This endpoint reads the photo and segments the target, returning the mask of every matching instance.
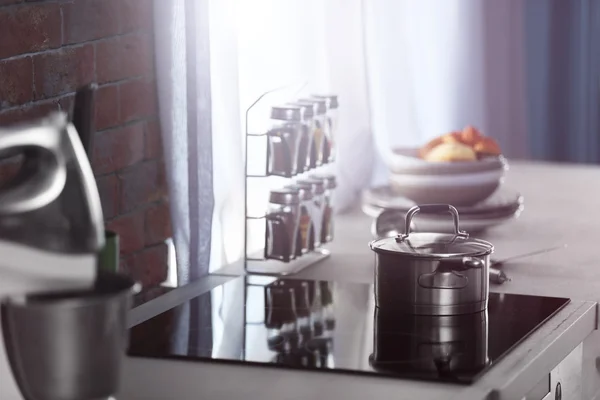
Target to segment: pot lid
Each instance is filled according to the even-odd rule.
[[[441,258],[465,256],[474,256],[488,254],[493,251],[493,246],[491,243],[477,239],[472,239],[465,235],[433,233],[412,233],[407,237],[402,240],[401,236],[381,239],[375,241],[371,243],[371,249],[376,252],[393,253],[397,253],[419,257],[434,258]]]
[[[457,209],[450,205],[436,205],[413,206],[407,213],[405,219],[405,233],[394,237],[383,238],[370,243],[370,247],[374,251],[380,253],[396,253],[428,258],[443,258],[459,256],[472,256],[490,254],[493,250],[493,244],[482,240],[469,238],[468,234],[459,229],[459,217]],[[449,212],[453,218],[455,232],[451,234],[435,233],[418,233],[410,232],[413,216],[422,211],[437,214],[443,212]]]

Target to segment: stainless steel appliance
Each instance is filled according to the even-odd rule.
[[[119,368],[126,344],[126,319],[133,282],[122,276],[97,274],[97,254],[104,244],[103,218],[98,192],[90,165],[77,132],[64,113],[55,113],[39,121],[0,130],[0,156],[22,154],[24,162],[16,176],[0,188],[0,320],[1,335],[0,354],[0,399],[23,400],[82,400],[107,398],[115,394],[118,388]]]
[[[451,382],[468,385],[478,379],[523,340],[568,303],[569,299],[499,293],[490,293],[487,311],[451,316],[420,316],[375,309],[372,284],[270,278],[249,276],[236,278],[208,292],[132,328],[129,353],[133,357],[221,362],[342,373],[357,373],[369,375]],[[238,293],[227,300],[232,318],[226,319],[224,327],[219,305],[206,306],[219,293]],[[303,334],[306,326],[298,322],[307,316],[306,292],[307,288],[313,329],[311,333]],[[207,310],[194,327],[188,323],[190,310]],[[192,336],[201,345],[183,346],[168,345]],[[284,332],[276,340],[269,331],[277,328]],[[317,287],[321,289],[321,297],[315,295]],[[222,343],[227,343],[228,352],[223,350]],[[211,327],[211,321],[220,321]],[[203,330],[196,328],[201,323]],[[301,289],[297,296],[296,287]]]

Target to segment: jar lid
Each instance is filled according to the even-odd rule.
[[[415,257],[436,259],[463,256],[480,256],[492,253],[494,249],[492,244],[482,240],[469,238],[468,234],[459,229],[459,215],[455,207],[445,204],[432,204],[412,207],[406,214],[404,233],[394,237],[383,238],[370,243],[371,249],[377,253],[402,254]],[[410,232],[413,216],[422,211],[437,214],[444,212],[448,212],[453,216],[454,234],[434,233],[418,233]]]
[[[287,189],[293,190],[293,191],[297,192],[301,201],[305,201],[310,200],[313,198],[312,190],[312,186],[311,185],[303,184],[293,184],[285,187]]]
[[[302,121],[302,111],[301,107],[288,105],[286,106],[278,106],[272,107],[271,112],[271,118],[278,120],[298,122]]]
[[[319,195],[324,193],[325,191],[324,183],[322,180],[314,179],[304,179],[300,180],[296,180],[297,184],[303,184],[310,185],[311,187],[312,193],[315,195]]]
[[[480,256],[492,253],[494,249],[492,243],[477,239],[472,239],[467,236],[452,234],[430,233],[412,233],[405,239],[401,240],[397,237],[384,238],[371,242],[370,246],[372,250],[378,253],[401,254],[423,258],[433,258],[431,259],[465,256]]]
[[[302,99],[298,101],[298,103],[303,104],[316,104],[315,114],[318,115],[322,115],[326,114],[327,110],[327,100],[323,99],[311,98],[307,99]]]
[[[284,205],[291,204],[298,204],[300,200],[298,192],[290,189],[280,189],[276,190],[272,190],[270,193],[269,201],[274,204],[280,204]]]
[[[337,187],[336,178],[334,175],[330,174],[320,174],[318,175],[314,174],[309,176],[309,178],[323,181],[324,185],[326,189],[333,189]]]
[[[312,97],[319,99],[325,99],[327,102],[327,107],[330,109],[335,109],[339,108],[338,96],[336,95],[312,95]]]
[[[316,104],[308,103],[291,103],[288,105],[301,108],[303,112],[304,119],[309,119],[314,117],[315,113],[315,109],[317,106]]]

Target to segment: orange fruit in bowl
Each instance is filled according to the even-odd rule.
[[[439,162],[473,161],[477,160],[477,156],[474,150],[470,146],[457,142],[447,142],[439,145],[429,151],[424,158],[426,161]]]
[[[476,153],[486,155],[501,155],[501,150],[499,145],[493,138],[489,137],[482,137],[473,147]]]
[[[461,136],[461,132],[459,131],[454,131],[441,137],[443,143],[463,143]]]
[[[436,137],[428,142],[428,143],[419,149],[419,156],[424,159],[427,155],[427,153],[440,144],[443,143],[442,137]]]
[[[483,136],[479,130],[472,126],[466,126],[460,134],[461,141],[465,144],[471,146],[473,146],[480,141],[483,137]]]

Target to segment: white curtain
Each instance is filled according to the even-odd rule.
[[[213,167],[211,146],[212,140],[210,71],[207,5],[208,0],[194,0],[193,4],[185,0],[156,0],[154,4],[155,34],[155,57],[158,95],[163,147],[169,190],[170,205],[177,262],[177,278],[180,285],[207,273],[209,269],[211,238],[210,228],[213,208]]]
[[[366,54],[373,132],[382,161],[390,156],[392,147],[419,146],[434,137],[472,124],[499,141],[505,153],[513,157],[523,157],[528,154],[525,121],[525,105],[523,31],[522,26],[524,0],[508,1],[462,0],[364,0],[364,11]],[[374,183],[385,184],[388,176],[384,162],[379,162]]]
[[[211,271],[243,257],[244,233],[244,142],[246,109],[264,92],[281,87],[288,87],[262,101],[267,107],[257,108],[254,115],[260,115],[263,122],[269,122],[268,105],[295,100],[299,97],[319,93],[336,93],[340,97],[339,158],[335,170],[339,183],[336,200],[339,209],[348,208],[359,192],[369,182],[372,160],[371,141],[364,56],[362,49],[362,17],[360,0],[210,0],[211,79],[212,95],[215,213],[214,211]],[[261,164],[263,159],[250,152],[248,162]]]
[[[335,171],[339,184],[336,196],[338,210],[346,210],[354,204],[361,190],[370,185],[387,183],[388,174],[385,162],[392,148],[400,146],[419,146],[431,137],[472,124],[497,139],[510,157],[525,157],[528,153],[525,126],[523,68],[523,0],[500,2],[475,0],[203,0],[207,5],[205,20],[209,26],[200,28],[198,42],[210,40],[210,50],[199,62],[206,61],[210,68],[209,82],[199,82],[201,94],[210,94],[199,105],[209,102],[210,126],[205,130],[206,118],[200,117],[198,123],[211,138],[212,162],[210,189],[215,200],[211,221],[192,211],[202,206],[202,180],[190,174],[190,165],[200,165],[205,154],[190,151],[190,138],[186,132],[185,47],[185,29],[173,29],[177,18],[182,19],[182,0],[157,0],[156,8],[157,71],[164,139],[171,190],[171,200],[178,262],[188,269],[190,260],[198,257],[192,250],[210,244],[210,272],[243,257],[244,238],[244,129],[246,108],[264,91],[291,84],[295,88],[270,97],[265,106],[313,93],[336,93],[340,99],[340,117],[337,143],[339,151]],[[196,226],[209,220],[210,241],[202,243],[200,236],[207,235],[206,227]],[[268,121],[268,107],[257,111],[263,121]],[[257,163],[252,152],[247,162]],[[165,58],[166,44],[172,45]]]

